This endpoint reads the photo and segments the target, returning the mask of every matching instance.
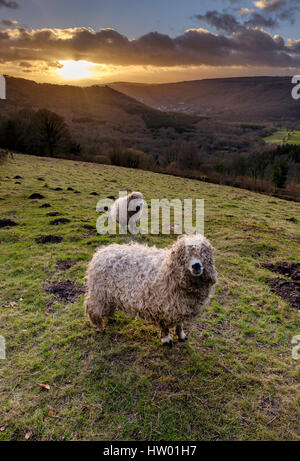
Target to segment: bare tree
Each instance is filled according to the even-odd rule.
[[[49,156],[52,158],[57,147],[65,141],[70,139],[69,131],[64,119],[55,113],[45,109],[37,111],[35,118],[37,122],[38,131],[41,144],[47,148]]]

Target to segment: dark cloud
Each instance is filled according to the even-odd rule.
[[[19,8],[19,4],[18,3],[14,1],[0,0],[0,8],[3,7],[5,7],[11,9],[17,9]]]
[[[220,13],[215,10],[211,11],[207,11],[205,15],[195,15],[194,18],[209,25],[214,27],[218,30],[220,30],[230,34],[244,28],[254,27],[258,27],[273,28],[279,25],[277,20],[270,17],[265,17],[258,13],[253,11],[249,11],[248,15],[249,19],[242,23],[237,20],[234,15],[226,13]]]
[[[95,31],[85,28],[28,30],[23,28],[3,30],[0,34],[0,54],[2,61],[10,62],[43,61],[46,65],[61,60],[85,60],[100,64],[127,65],[149,65],[161,67],[198,65],[217,66],[259,66],[288,67],[295,68],[300,66],[300,48],[298,42],[287,43],[279,36],[273,37],[264,30],[241,27],[234,31],[231,37],[220,34],[214,34],[203,29],[192,29],[174,38],[155,32],[148,33],[137,39],[131,40],[112,29],[103,29]]]
[[[18,21],[15,21],[7,19],[4,19],[0,21],[0,26],[9,27],[15,27],[19,25]]]
[[[194,18],[202,22],[204,22],[214,27],[218,30],[221,30],[228,33],[231,33],[241,28],[241,25],[233,15],[225,13],[220,13],[215,10],[211,11],[207,11],[204,16],[199,14],[194,16]]]
[[[248,20],[244,22],[244,26],[249,27],[260,27],[273,28],[277,26],[278,26],[278,21],[275,19],[271,18],[267,18],[256,12],[252,12],[249,19]]]
[[[269,15],[267,14],[273,13],[275,17],[279,20],[286,20],[290,21],[290,23],[294,24],[295,11],[299,11],[300,5],[300,0],[255,0],[254,5],[263,12],[264,15]]]

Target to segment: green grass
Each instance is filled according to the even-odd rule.
[[[28,432],[31,440],[278,440],[296,440],[299,434],[299,363],[291,357],[291,338],[299,333],[299,312],[271,292],[266,281],[277,276],[258,266],[261,262],[299,261],[300,204],[237,189],[136,170],[61,160],[17,155],[15,162],[10,161],[0,167],[0,217],[13,219],[20,224],[16,227],[0,229],[0,332],[7,340],[7,360],[0,360],[0,440],[23,440]],[[205,233],[215,247],[219,282],[216,294],[202,316],[194,322],[186,344],[176,343],[172,350],[161,348],[156,328],[118,313],[103,337],[90,327],[83,313],[83,299],[67,304],[56,303],[49,309],[50,296],[42,290],[45,280],[69,279],[83,284],[87,264],[97,246],[114,242],[128,242],[130,237],[101,236],[82,227],[84,223],[95,224],[97,217],[95,209],[97,200],[127,188],[144,192],[146,198],[205,198]],[[162,247],[171,244],[175,237],[159,236],[134,237],[145,243]],[[64,236],[63,243],[43,245],[34,243],[37,236],[50,233]],[[50,211],[60,212],[72,222],[55,227],[48,224],[52,218],[44,216]],[[81,258],[76,265],[65,271],[55,269],[56,262],[67,258]],[[42,200],[29,200],[28,196],[34,192],[42,193],[46,198]],[[14,175],[22,176],[21,185],[15,184]],[[51,208],[38,208],[44,202],[51,203]],[[82,193],[78,194],[65,190],[70,186]],[[50,385],[49,391],[39,387],[41,383]],[[99,197],[88,195],[94,191],[99,192]],[[293,216],[297,222],[286,221]],[[64,191],[54,191],[59,185]]]
[[[281,144],[287,144],[300,145],[300,131],[282,129],[277,131],[270,136],[265,138],[264,139],[265,142],[278,145]]]

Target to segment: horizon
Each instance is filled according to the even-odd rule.
[[[240,79],[277,78],[293,78],[289,75],[252,75],[224,77],[219,77],[205,78],[186,80],[180,80],[172,82],[158,82],[150,83],[146,82],[126,81],[123,80],[106,82],[102,83],[80,84],[80,82],[73,81],[69,82],[57,82],[38,81],[30,78],[22,77],[18,77],[13,75],[3,74],[4,78],[11,78],[20,80],[24,80],[32,82],[39,84],[76,87],[87,88],[95,86],[103,87],[116,84],[146,85],[162,85],[188,83],[203,81],[212,80],[219,80]]]
[[[300,73],[300,38],[299,33],[300,11],[300,0],[219,0],[198,2],[194,0],[189,0],[183,5],[180,0],[174,0],[170,8],[167,0],[148,2],[137,0],[126,2],[126,9],[122,0],[112,0],[107,4],[101,0],[74,1],[68,0],[62,3],[56,0],[52,2],[29,0],[19,0],[15,2],[0,0],[0,54],[1,58],[0,73],[32,80],[42,83],[71,84],[77,86],[89,86],[97,84],[111,84],[117,82],[146,83],[170,83],[219,78],[274,76],[290,76]]]

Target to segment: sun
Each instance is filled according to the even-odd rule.
[[[66,80],[76,80],[86,78],[92,76],[93,74],[92,68],[93,64],[89,62],[80,60],[81,61],[59,61],[62,67],[56,70],[56,73],[61,77]]]

